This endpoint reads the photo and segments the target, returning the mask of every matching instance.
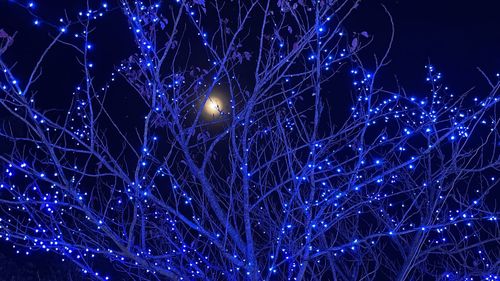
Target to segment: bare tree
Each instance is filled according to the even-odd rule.
[[[366,60],[360,55],[373,38],[366,32],[350,30],[345,23],[359,3],[349,0],[301,1],[227,1],[179,0],[167,3],[122,0],[117,8],[88,6],[86,11],[53,25],[45,24],[54,38],[35,62],[30,75],[18,81],[14,65],[5,62],[15,39],[5,31],[0,31],[1,111],[3,118],[1,162],[4,167],[0,192],[0,236],[24,252],[48,251],[73,262],[92,278],[106,280],[114,274],[136,280],[439,280],[498,276],[500,265],[498,215],[494,193],[500,161],[497,106],[499,83],[485,75],[490,91],[473,100],[468,94],[456,95],[440,83],[441,74],[427,65],[429,92],[417,97],[408,96],[401,88],[391,90],[377,79],[382,68],[387,65],[392,38],[385,53]],[[91,60],[93,31],[99,27],[98,17],[119,9],[127,19],[137,50],[118,66],[107,83],[99,84],[94,64]],[[47,56],[57,46],[65,47],[81,65],[81,76],[68,109],[42,107],[38,102],[46,93],[37,91]],[[351,74],[354,89],[349,94],[332,78],[341,73]],[[126,112],[118,105],[125,97],[138,97],[133,110]]]

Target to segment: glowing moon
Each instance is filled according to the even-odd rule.
[[[220,113],[222,110],[221,101],[216,97],[209,97],[205,104],[204,109],[205,112],[211,115],[215,115]]]

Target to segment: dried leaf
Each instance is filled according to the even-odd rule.
[[[0,29],[0,38],[9,38],[10,36],[2,29]]]
[[[242,55],[240,54],[242,53],[236,52],[235,53],[233,57],[237,58],[240,64],[242,63],[243,59]]]
[[[4,52],[7,48],[13,44],[14,38],[2,29],[0,29],[0,54]]]
[[[163,30],[165,29],[166,25],[163,21],[160,21],[160,29]]]
[[[351,52],[356,50],[358,46],[358,39],[356,38],[354,38],[351,43],[350,50]]]
[[[250,60],[251,58],[251,54],[248,52],[246,51],[242,54],[244,54],[246,60]]]
[[[204,7],[205,5],[205,0],[194,0],[194,2],[193,0],[194,4],[200,5]]]

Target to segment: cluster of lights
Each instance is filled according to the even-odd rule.
[[[431,91],[417,97],[383,91],[375,93],[372,88],[375,75],[358,66],[350,71],[356,96],[349,121],[352,125],[342,129],[346,136],[339,141],[328,136],[297,149],[297,158],[290,168],[290,177],[285,180],[281,201],[277,207],[282,218],[277,225],[269,226],[265,218],[254,218],[252,224],[274,243],[267,251],[267,268],[258,270],[259,274],[277,274],[286,271],[291,281],[300,270],[302,261],[296,258],[297,248],[303,246],[313,262],[322,263],[327,252],[336,259],[345,256],[351,257],[384,243],[424,232],[426,246],[465,246],[480,241],[481,227],[497,226],[498,213],[488,211],[481,194],[498,183],[494,176],[478,185],[470,202],[452,202],[453,187],[448,178],[430,179],[423,178],[431,154],[455,149],[472,138],[477,124],[496,133],[496,120],[485,114],[498,103],[498,97],[474,98],[474,107],[465,109],[456,104],[461,99],[441,85],[442,73],[436,73],[433,66],[426,66]],[[134,151],[138,156],[138,172],[123,182],[112,184],[106,205],[97,207],[86,187],[88,178],[111,176],[99,170],[126,173],[117,163],[106,163],[111,155],[102,154],[93,142],[92,100],[88,98],[89,89],[87,80],[74,91],[75,102],[69,112],[67,127],[62,128],[33,107],[31,119],[50,136],[59,134],[69,136],[72,141],[63,148],[76,154],[92,151],[83,168],[69,162],[49,165],[39,162],[11,161],[4,171],[5,182],[0,185],[0,194],[17,203],[6,209],[22,214],[17,219],[0,217],[0,238],[18,243],[26,248],[25,254],[38,250],[57,253],[70,260],[93,260],[97,255],[131,268],[147,262],[147,274],[173,274],[181,266],[184,274],[194,278],[205,278],[205,273],[214,270],[230,276],[240,271],[250,276],[252,266],[234,249],[228,250],[220,234],[223,228],[212,231],[205,229],[204,216],[194,204],[198,195],[184,183],[177,182],[171,167],[159,163],[154,154],[162,138],[154,135],[144,135],[144,144]],[[137,1],[123,6],[138,47],[138,53],[118,66],[116,72],[132,83],[143,84],[147,97],[154,101],[153,113],[143,118],[146,124],[170,111],[180,115],[199,112],[199,95],[183,99],[180,93],[191,84],[199,86],[205,97],[204,110],[210,114],[218,114],[226,110],[219,99],[205,95],[224,80],[224,60],[216,57],[207,58],[209,68],[203,73],[196,73],[197,79],[193,82],[182,73],[173,73],[155,89],[154,75],[160,70],[157,54],[160,48],[148,30],[150,26],[163,30],[168,23],[160,14],[160,5]],[[235,132],[246,128],[255,128],[263,146],[279,134],[292,138],[304,131],[304,125],[296,111],[305,93],[315,97],[319,95],[291,73],[282,77],[280,87],[287,112],[278,124],[267,123],[256,116],[245,119],[242,113],[234,115]],[[320,50],[304,50],[302,59],[308,62],[307,71],[318,63],[327,76],[336,65],[351,60],[350,48],[328,48],[345,39],[345,33],[332,27],[332,17],[326,17],[316,29]],[[329,244],[310,242],[325,233],[336,233],[338,227],[354,216],[362,220],[375,214],[384,222],[383,226],[366,226],[367,230],[344,234]],[[161,230],[168,243],[152,248],[155,238],[148,238],[147,245],[136,246],[129,235],[130,216],[134,217]],[[202,44],[208,53],[216,52],[211,36],[201,28],[198,6],[177,0],[197,29]],[[75,233],[86,231],[97,234],[128,246],[128,252],[107,241],[82,245],[71,239]],[[490,255],[479,242],[471,255],[487,274],[484,280],[497,280],[498,276],[489,273],[492,266]],[[242,161],[239,171],[256,191],[262,185],[258,181],[265,177],[256,166]],[[25,94],[9,68],[2,66],[5,80],[1,87],[5,93]],[[431,220],[417,214],[421,198],[431,190],[436,199]],[[279,58],[288,59],[293,49],[286,39],[270,36]],[[79,17],[94,21],[110,9],[106,2],[97,9],[80,12]],[[74,34],[86,52],[95,51],[85,30]],[[328,214],[305,222],[297,222],[294,216],[298,211],[306,216],[314,212]],[[256,201],[253,207],[257,214],[265,212],[263,205],[265,195],[255,191]],[[91,262],[82,266],[82,271],[104,280],[111,279],[94,270]],[[46,24],[64,34],[74,25],[61,20],[56,24]],[[38,210],[54,219],[60,226],[36,220]],[[476,280],[460,272],[444,272],[442,276],[450,280],[459,276],[468,280]],[[165,210],[161,200],[163,196],[180,204]],[[214,249],[234,264],[217,264]],[[27,8],[36,10],[36,3],[28,2]],[[94,208],[105,208],[105,212],[88,212]],[[335,32],[334,39],[326,39],[330,31]],[[86,67],[95,69],[94,63],[87,61]],[[235,101],[231,99],[231,110],[236,111]],[[43,22],[37,17],[33,23],[38,26]],[[99,93],[104,96],[108,83]],[[251,53],[242,55],[249,61]],[[107,233],[115,233],[115,237],[106,237]],[[303,199],[304,189],[310,196]],[[70,181],[62,184],[65,175]],[[376,137],[364,137],[365,132]],[[167,46],[176,49],[171,41]],[[173,119],[166,122],[185,122]],[[247,147],[243,154],[252,152]],[[136,214],[127,214],[132,208]],[[15,230],[24,230],[23,236]],[[113,72],[111,82],[116,80]]]

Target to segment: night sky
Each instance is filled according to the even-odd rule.
[[[477,69],[478,67],[490,74],[500,72],[500,5],[497,0],[469,1],[436,0],[400,1],[389,0],[381,1],[368,1],[363,1],[346,25],[348,29],[357,32],[365,31],[374,37],[374,43],[362,53],[369,60],[375,54],[382,54],[387,46],[391,29],[389,19],[381,4],[384,4],[393,17],[395,32],[395,39],[390,54],[391,64],[383,70],[380,80],[389,88],[394,89],[399,85],[408,93],[417,97],[429,89],[425,83],[426,71],[424,66],[431,62],[443,75],[443,79],[454,93],[460,94],[474,87],[476,96],[482,96],[487,83]],[[0,28],[11,34],[17,32],[14,44],[5,56],[5,60],[9,63],[19,62],[13,71],[23,80],[36,58],[48,41],[47,34],[54,34],[53,30],[43,24],[35,27],[33,23],[34,17],[23,8],[9,0],[0,0]],[[102,83],[107,80],[114,67],[133,53],[133,38],[128,29],[125,17],[118,11],[112,11],[100,20],[100,26],[93,37],[97,48],[93,60],[99,67],[95,78]],[[79,75],[78,65],[72,59],[73,55],[60,46],[60,51],[52,52],[47,60],[51,63],[44,66],[44,75],[40,81],[40,90],[51,93],[39,102],[42,107],[63,108],[69,101],[68,97],[78,82],[73,78]],[[36,7],[35,11],[54,21],[63,16],[65,11],[69,14],[75,14],[81,7],[78,2],[85,1],[40,1],[40,8]],[[41,265],[46,263],[45,257],[35,253],[30,257],[20,257],[13,254],[9,244],[2,243],[0,250],[12,263],[19,265],[28,262]],[[134,111],[137,101],[125,96],[115,113],[132,120],[140,113]],[[344,82],[341,77],[338,82],[342,91],[335,99],[342,104],[347,104],[351,99],[350,81],[347,77]],[[11,273],[12,267],[8,269],[0,265],[0,276]],[[114,93],[126,92],[128,88],[119,86]],[[59,260],[55,257],[49,257],[49,264],[55,264]]]
[[[479,67],[489,74],[497,71],[500,60],[498,53],[500,46],[500,18],[497,12],[500,6],[496,0],[485,0],[478,3],[463,1],[442,0],[402,1],[387,0],[383,1],[364,1],[348,23],[351,30],[366,31],[376,36],[371,48],[366,54],[380,53],[387,47],[390,31],[390,22],[381,5],[384,4],[391,13],[395,24],[395,40],[390,54],[391,64],[383,71],[387,78],[384,82],[395,82],[397,78],[401,86],[416,94],[424,88],[425,66],[429,61],[436,65],[443,74],[448,84],[458,92],[463,92],[473,87],[480,87],[484,81],[476,68]],[[37,53],[36,47],[44,46],[37,40],[47,40],[46,31],[33,26],[33,17],[8,0],[1,0],[0,5],[0,23],[2,28],[11,33],[17,31],[16,46],[8,58],[12,61],[18,61],[20,70],[27,66],[24,62],[30,62]],[[126,27],[126,19],[116,10],[100,20],[102,24],[95,34],[101,50],[96,53],[95,61],[99,62],[102,72],[107,74],[117,64],[132,53],[132,38]],[[69,4],[65,1],[50,1],[40,6],[41,14],[52,20],[58,20],[66,11],[75,13],[83,7],[76,0]],[[62,90],[71,91],[75,87],[71,80],[63,79],[57,83],[50,83],[51,87]],[[58,64],[48,66],[49,70],[64,66]]]

